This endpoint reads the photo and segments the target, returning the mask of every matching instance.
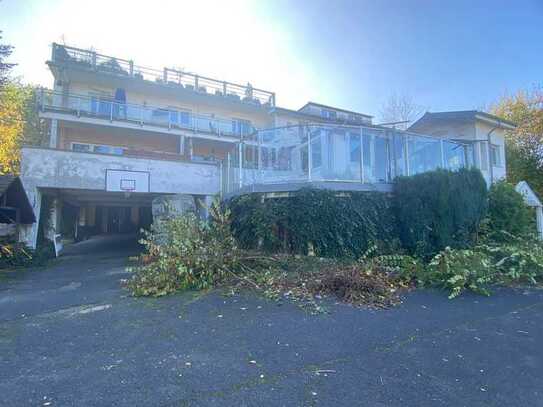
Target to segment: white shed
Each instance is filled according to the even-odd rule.
[[[543,240],[543,205],[540,200],[531,188],[526,181],[520,181],[515,188],[517,192],[521,193],[524,197],[524,200],[527,205],[535,208],[537,220],[536,220],[539,237]]]

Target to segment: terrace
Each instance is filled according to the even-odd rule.
[[[207,95],[224,98],[228,100],[258,106],[271,107],[275,106],[275,93],[252,87],[250,84],[244,85],[219,80],[200,75],[171,68],[158,69],[135,65],[133,61],[100,54],[92,50],[81,49],[53,43],[51,64],[65,66],[125,77],[129,77],[135,80],[141,80]]]
[[[222,192],[227,195],[255,192],[277,192],[294,190],[307,185],[342,190],[373,190],[390,191],[393,179],[398,176],[416,174],[441,168],[455,170],[473,164],[473,147],[469,144],[390,129],[375,127],[361,127],[330,125],[305,125],[278,128],[258,131],[238,144],[222,165]]]
[[[208,115],[194,114],[192,112],[161,107],[120,102],[100,97],[64,93],[41,89],[39,96],[39,107],[42,112],[58,113],[68,115],[73,119],[87,118],[105,120],[109,123],[119,123],[130,124],[140,127],[148,126],[160,130],[188,130],[193,132],[207,134],[217,138],[230,137],[238,139],[255,131],[248,122],[240,121]]]

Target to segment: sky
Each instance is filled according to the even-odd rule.
[[[136,64],[159,68],[174,67],[232,82],[251,83],[254,87],[274,91],[278,106],[295,109],[310,101],[379,116],[382,107],[392,94],[409,96],[427,111],[480,109],[488,106],[505,94],[543,84],[543,0],[453,0],[360,0],[356,1],[332,0],[259,0],[132,1],[116,0],[0,0],[0,27],[3,37],[2,42],[16,47],[10,61],[18,63],[14,73],[27,82],[52,88],[52,76],[44,62],[50,58],[52,41],[83,48],[93,47],[100,53],[134,60]]]

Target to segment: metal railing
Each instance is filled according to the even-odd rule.
[[[258,130],[256,134],[237,143],[237,147],[231,151],[221,165],[221,185],[223,194],[234,193],[246,187],[261,184],[272,184],[310,182],[333,182],[375,184],[384,184],[392,182],[397,176],[412,175],[441,168],[453,170],[474,165],[473,149],[470,144],[391,129],[359,126],[317,125],[290,126],[273,129]]]
[[[64,64],[74,67],[93,70],[100,72],[126,76],[136,79],[150,81],[204,94],[212,95],[230,100],[257,106],[275,106],[275,93],[252,87],[250,83],[246,86],[203,76],[171,68],[157,69],[135,65],[133,61],[100,54],[92,50],[81,49],[53,43],[52,50],[52,62],[56,64]]]
[[[210,115],[194,114],[190,111],[178,110],[169,108],[118,102],[108,98],[65,93],[42,89],[39,93],[39,106],[42,111],[53,111],[72,114],[81,117],[90,117],[103,119],[111,121],[123,121],[141,125],[149,125],[161,127],[167,129],[181,129],[221,136],[243,137],[256,131],[249,123],[234,119],[220,118]]]

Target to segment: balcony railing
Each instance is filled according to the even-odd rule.
[[[122,121],[142,125],[149,125],[169,129],[189,130],[218,136],[243,137],[256,131],[249,122],[233,119],[219,118],[209,115],[197,115],[187,111],[128,103],[123,103],[105,98],[63,93],[42,89],[39,94],[39,106],[42,111],[52,111],[72,114],[78,117],[87,117],[98,118],[112,121]]]
[[[85,69],[91,69],[99,72],[131,77],[137,80],[144,80],[210,95],[257,106],[275,106],[275,93],[255,88],[249,84],[245,86],[225,81],[218,80],[203,76],[171,68],[157,69],[135,65],[132,60],[126,60],[110,56],[103,55],[91,50],[86,50],[53,43],[52,62],[56,64],[62,64]]]
[[[332,125],[304,125],[257,131],[251,139],[238,143],[237,147],[222,164],[222,192],[226,194],[234,193],[246,187],[262,184],[281,184],[311,182],[333,182],[375,184],[389,184],[396,176],[411,175],[441,168],[454,170],[474,164],[472,145],[396,130],[379,128]]]

